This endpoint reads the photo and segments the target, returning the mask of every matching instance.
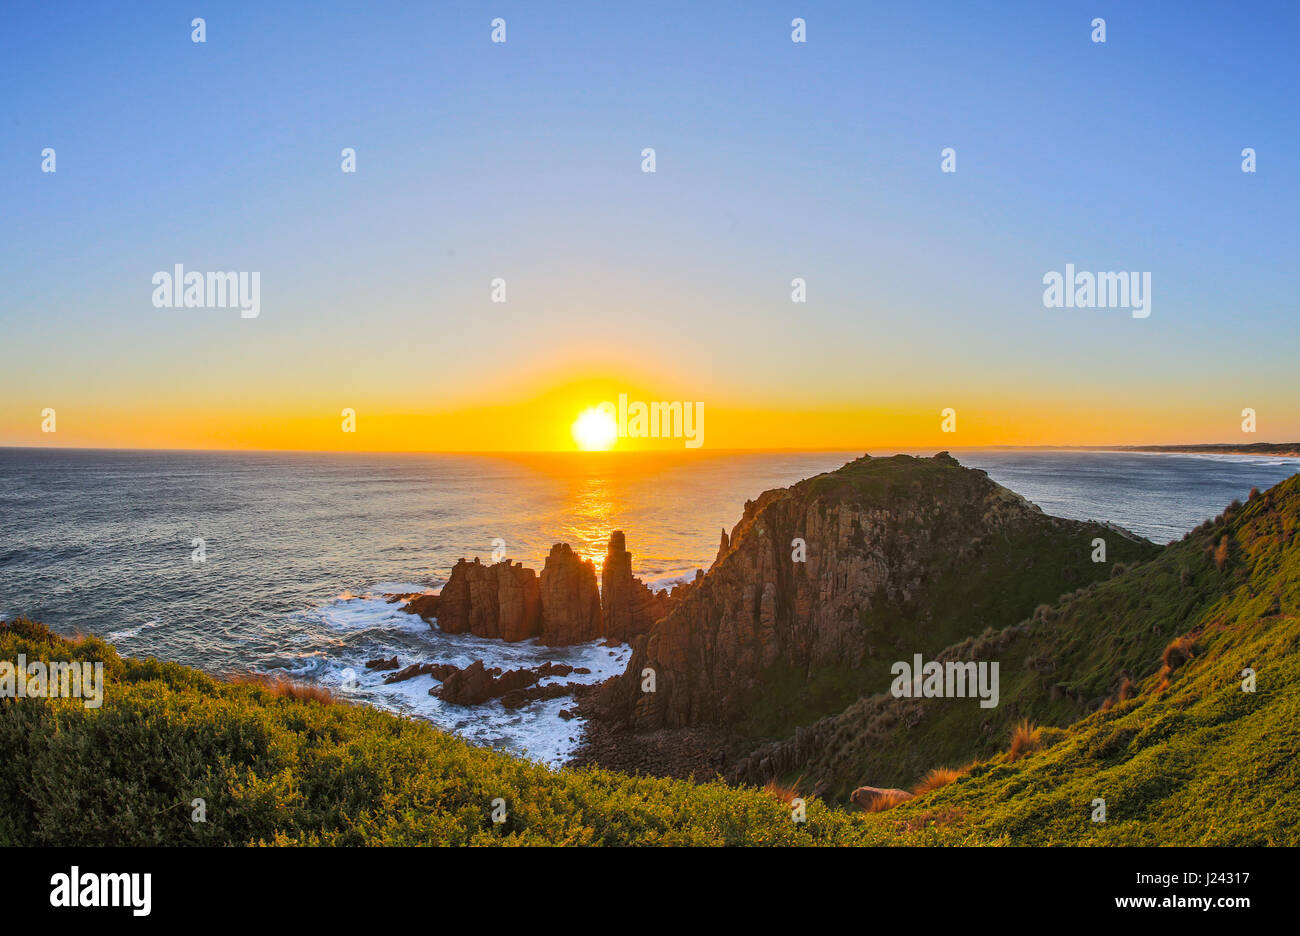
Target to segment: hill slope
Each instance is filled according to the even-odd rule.
[[[797,776],[839,798],[860,783],[883,786],[914,783],[933,767],[959,767],[974,758],[993,758],[947,789],[923,798],[928,808],[937,805],[969,811],[972,831],[1030,841],[1091,840],[1099,835],[1141,841],[1294,842],[1300,828],[1300,773],[1293,761],[1300,710],[1300,479],[1299,475],[1227,512],[1133,570],[1074,595],[1026,622],[949,648],[941,658],[1000,660],[1003,705],[991,713],[961,699],[897,699],[887,694],[871,696],[801,732],[798,738],[767,746],[732,769],[735,781]],[[1010,765],[995,751],[1004,750],[1017,719],[1068,727],[1043,733],[1051,748]],[[1085,807],[1095,796],[1106,798],[1110,818],[1105,828],[1091,828]],[[1244,669],[1257,671],[1255,692],[1242,691]],[[900,815],[919,808],[920,800],[899,810]]]
[[[105,663],[105,700],[100,708],[87,708],[76,699],[4,698],[0,708],[0,845],[215,845],[264,844],[519,845],[879,844],[892,840],[891,831],[817,802],[808,803],[807,823],[794,823],[787,805],[760,791],[653,778],[636,778],[599,770],[559,771],[472,745],[427,725],[370,708],[320,700],[313,691],[220,682],[180,665],[121,658],[99,639],[69,642],[28,621],[0,622],[0,660],[85,660]],[[206,822],[193,822],[195,799],[203,799]],[[504,822],[491,820],[498,799],[504,802]]]

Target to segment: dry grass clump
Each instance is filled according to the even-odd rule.
[[[764,791],[779,801],[789,805],[791,801],[800,796],[798,787],[803,778],[801,777],[789,786],[782,785],[774,778],[765,785]]]
[[[1014,762],[1025,756],[1038,750],[1043,746],[1042,729],[1026,719],[1022,719],[1013,730],[1010,747],[1008,751],[1008,762]]]
[[[1213,558],[1216,566],[1221,572],[1226,567],[1229,551],[1227,535],[1224,535],[1214,553]]]
[[[866,805],[865,810],[872,813],[885,811],[912,799],[913,795],[905,791],[899,790],[891,790],[873,799]]]
[[[1176,639],[1167,646],[1162,654],[1162,667],[1157,675],[1160,681],[1157,687],[1157,691],[1163,691],[1170,683],[1169,677],[1189,661],[1194,658],[1196,649],[1194,639],[1188,635]]]
[[[951,768],[941,767],[932,769],[913,789],[913,796],[919,796],[947,785],[965,775],[974,764],[969,764],[961,768]]]
[[[327,689],[318,685],[298,682],[284,676],[273,676],[251,673],[233,675],[229,680],[232,684],[256,686],[278,698],[285,698],[301,701],[312,701],[322,704],[333,704],[338,701],[337,697]]]

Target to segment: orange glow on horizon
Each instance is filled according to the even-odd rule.
[[[869,401],[740,401],[705,383],[649,375],[636,378],[594,377],[563,382],[534,373],[513,386],[500,386],[487,400],[461,397],[447,406],[432,392],[413,400],[408,393],[323,395],[321,390],[286,388],[272,396],[239,392],[239,388],[205,387],[202,396],[160,401],[156,395],[63,391],[53,399],[20,387],[0,412],[0,444],[56,447],[401,452],[676,452],[734,450],[823,450],[870,452],[964,449],[992,446],[1085,446],[1293,441],[1300,436],[1300,423],[1278,418],[1256,438],[1242,438],[1237,411],[1209,401],[1111,398],[1087,402],[1045,394],[1033,397],[991,390],[918,396],[898,390]],[[617,437],[618,424],[605,405],[617,403],[620,393],[639,401],[703,401],[706,416],[701,449],[686,449],[681,438]],[[58,409],[57,433],[41,433],[41,412],[46,406]],[[941,432],[941,410],[950,406],[957,410],[957,432]],[[343,432],[343,409],[356,410],[355,432]]]

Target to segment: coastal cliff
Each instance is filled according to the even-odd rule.
[[[600,700],[601,716],[640,731],[743,720],[765,710],[778,728],[791,727],[828,713],[870,687],[886,688],[888,662],[918,652],[932,652],[988,628],[1012,625],[1065,591],[1109,575],[1112,565],[1091,560],[1094,539],[1107,540],[1111,562],[1153,554],[1154,545],[1124,537],[1099,525],[1051,517],[1020,496],[942,453],[931,458],[864,458],[786,489],[768,491],[747,505],[711,569],[678,604],[637,640],[626,674],[605,689]],[[825,673],[834,673],[838,690],[822,701],[799,698]]]

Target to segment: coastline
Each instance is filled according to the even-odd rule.
[[[1113,446],[1093,448],[1088,450],[1125,452],[1181,454],[1249,455],[1267,457],[1300,457],[1300,442],[1294,443],[1256,443],[1243,445],[1227,443],[1210,444],[1176,445]]]

